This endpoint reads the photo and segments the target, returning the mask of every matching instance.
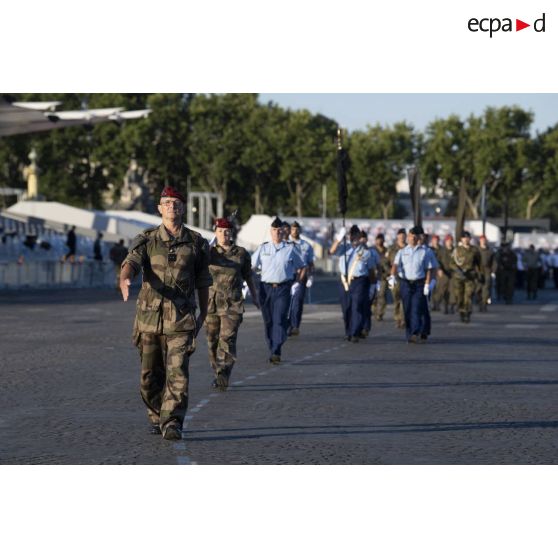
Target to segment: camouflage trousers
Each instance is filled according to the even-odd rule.
[[[140,391],[143,400],[146,405],[149,419],[152,424],[159,424],[163,432],[167,423],[176,421],[182,426],[188,403],[189,365],[189,358],[195,350],[194,332],[186,332],[170,335],[161,335],[150,333],[140,333],[138,348],[140,353],[141,365]]]
[[[456,277],[452,280],[453,286],[453,293],[459,312],[469,314],[472,310],[472,301],[475,290],[475,281],[470,279],[460,279]]]
[[[229,378],[236,358],[236,345],[238,329],[243,319],[242,314],[229,314],[220,316],[216,314],[208,314],[205,322],[206,328],[206,335],[208,344],[209,358],[210,363],[216,375],[223,374]]]
[[[445,310],[449,304],[454,304],[454,297],[452,291],[452,287],[453,285],[451,279],[443,272],[441,277],[437,278],[437,283],[434,290],[432,297],[433,308],[439,311],[443,302]]]
[[[377,292],[374,301],[372,305],[374,317],[377,320],[383,319],[387,303],[387,297],[388,285],[387,280],[382,279],[380,282],[380,288]]]

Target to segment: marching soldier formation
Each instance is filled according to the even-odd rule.
[[[243,282],[256,307],[261,310],[270,363],[277,366],[281,361],[282,347],[289,336],[299,335],[306,290],[311,287],[314,268],[314,253],[311,245],[300,237],[301,227],[296,221],[289,225],[276,217],[270,225],[271,241],[262,243],[252,255],[234,243],[232,222],[222,218],[215,220],[215,238],[211,246],[197,233],[186,227],[182,222],[186,202],[184,196],[173,187],[164,187],[158,208],[163,220],[159,226],[147,229],[133,240],[126,255],[122,242],[111,249],[111,259],[117,264],[122,261],[117,277],[124,302],[128,299],[131,280],[141,272],[142,284],[137,301],[132,340],[140,352],[140,392],[146,407],[151,432],[169,440],[182,439],[182,427],[188,404],[189,358],[195,350],[195,340],[201,327],[205,325],[209,359],[214,375],[211,387],[222,392],[227,389],[236,359],[236,342],[244,311]],[[464,323],[470,322],[475,296],[480,312],[486,312],[493,299],[492,289],[507,303],[511,303],[519,264],[517,256],[508,244],[503,244],[496,254],[488,245],[486,237],[480,236],[479,246],[472,245],[470,232],[464,231],[455,248],[452,235],[446,235],[443,247],[437,234],[432,236],[430,247],[422,226],[398,230],[395,243],[387,249],[384,234],[377,234],[374,247],[367,246],[367,234],[354,225],[348,231],[342,226],[328,252],[338,257],[340,299],[346,340],[356,343],[368,335],[374,320],[384,320],[388,294],[392,297],[396,327],[404,329],[407,343],[425,343],[431,332],[430,309],[451,313],[455,304]],[[531,247],[521,256],[526,275],[528,300],[536,298],[543,263],[539,254]],[[259,286],[254,281],[257,273],[260,277]]]

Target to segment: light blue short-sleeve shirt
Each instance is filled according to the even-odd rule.
[[[413,281],[425,278],[427,270],[434,268],[432,258],[435,262],[435,257],[432,253],[432,257],[427,253],[432,250],[427,250],[425,246],[419,245],[412,247],[409,244],[397,252],[393,263],[397,266],[397,272],[399,277]]]
[[[296,249],[298,249],[304,262],[305,266],[311,265],[314,261],[315,257],[313,248],[311,244],[303,239],[297,240],[291,240]]]
[[[375,268],[374,260],[371,254],[370,249],[362,245],[355,247],[348,243],[347,242],[345,250],[345,245],[339,244],[335,254],[339,256],[339,272],[344,275],[352,270],[352,277],[368,276],[369,270]],[[345,254],[346,252],[347,268],[345,268]]]
[[[256,270],[261,270],[261,281],[267,283],[284,283],[282,282],[293,280],[297,270],[306,266],[298,250],[293,243],[282,242],[276,246],[273,242],[262,243],[253,254],[251,260],[252,268]]]

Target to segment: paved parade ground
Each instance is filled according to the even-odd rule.
[[[1,320],[0,405],[0,464],[558,464],[558,292],[552,288],[539,292],[539,300],[526,302],[524,292],[516,293],[517,305],[493,305],[486,314],[473,313],[471,324],[462,324],[456,315],[433,314],[433,335],[426,345],[406,345],[403,332],[394,328],[390,305],[384,322],[374,322],[371,337],[356,344],[344,342],[342,321],[333,280],[319,280],[312,290],[313,303],[306,306],[300,336],[290,339],[283,348],[283,364],[273,367],[268,363],[261,317],[252,304],[248,306],[238,339],[238,359],[231,378],[232,386],[226,393],[213,393],[204,334],[200,335],[190,369],[190,402],[182,442],[170,442],[149,434],[144,406],[139,395],[139,357],[130,340],[135,298],[124,305],[115,290],[18,291],[0,293]]]

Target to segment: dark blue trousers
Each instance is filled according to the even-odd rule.
[[[368,276],[361,276],[353,279],[350,284],[348,293],[345,291],[342,283],[339,284],[339,291],[346,336],[358,336],[364,328],[366,322],[367,308],[369,305],[369,294],[370,282]]]
[[[428,311],[426,298],[424,295],[424,280],[412,282],[401,280],[400,287],[400,292],[404,310],[406,329],[406,336],[408,340],[413,335],[430,334],[430,317]]]
[[[301,284],[301,287],[298,291],[296,295],[291,297],[290,318],[290,327],[299,329],[300,327],[301,319],[303,311],[304,301],[306,290],[306,286]]]
[[[271,355],[281,355],[281,347],[287,338],[288,315],[290,300],[290,291],[292,284],[291,280],[274,287],[270,284],[261,282],[260,287],[260,301],[266,338],[269,350]]]

